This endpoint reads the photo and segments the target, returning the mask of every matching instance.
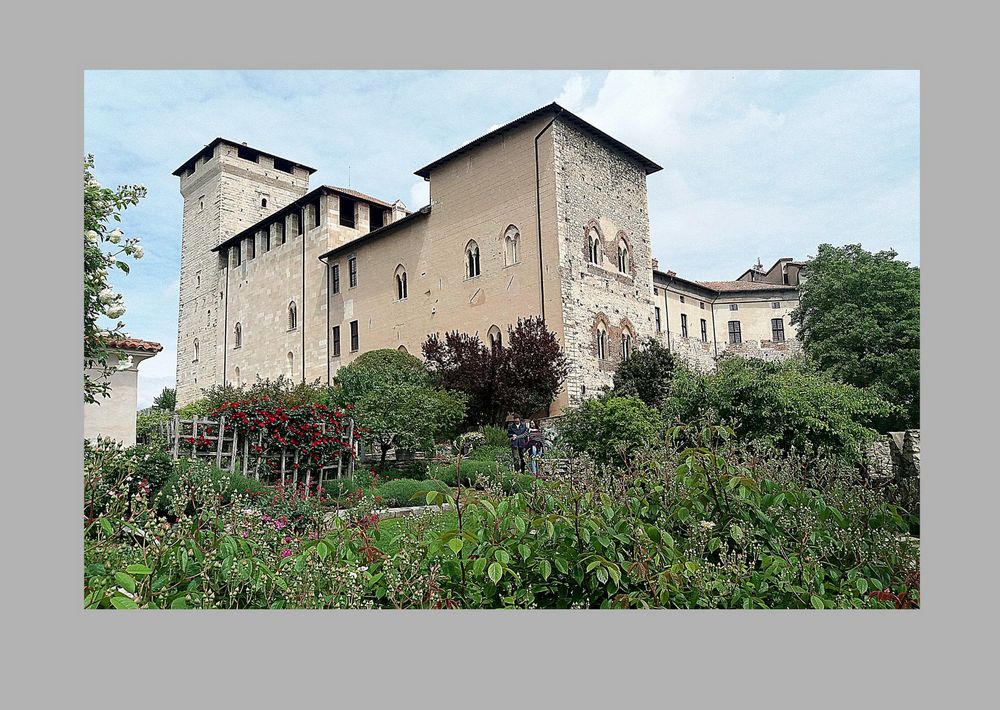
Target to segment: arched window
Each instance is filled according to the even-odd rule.
[[[588,250],[587,254],[589,263],[600,264],[601,260],[600,236],[596,229],[591,229],[588,233],[587,238],[588,242],[587,244]]]
[[[607,353],[608,337],[606,328],[603,323],[598,323],[597,340],[597,355],[599,359],[603,360],[607,358]]]
[[[498,326],[493,325],[489,330],[487,335],[488,343],[491,349],[492,350],[502,346],[502,335]]]
[[[262,208],[266,208],[267,206],[267,198],[261,198],[261,206]]]
[[[286,357],[287,357],[289,376],[294,379],[295,375],[294,364],[294,356],[292,352],[288,352]]]
[[[630,332],[626,330],[623,330],[621,338],[621,351],[623,360],[628,359],[631,353],[632,341],[632,336]]]
[[[240,381],[240,368],[236,366],[235,371],[235,385],[238,386],[241,384]]]
[[[407,275],[405,269],[401,264],[396,268],[395,280],[397,300],[405,300],[408,294],[407,279]]]
[[[466,274],[467,278],[473,278],[480,275],[480,249],[474,240],[469,242],[466,248]]]
[[[295,330],[297,327],[297,310],[295,302],[291,301],[288,306],[288,330]]]
[[[198,361],[200,352],[200,344],[198,339],[196,338],[193,343],[193,361]]]
[[[404,345],[399,345],[401,346],[398,346],[397,350],[402,353],[408,354],[408,350],[407,349]]]
[[[519,243],[520,237],[518,229],[512,225],[505,231],[505,265],[509,266],[519,262]]]
[[[242,330],[241,323],[237,322],[234,329],[234,348],[240,348],[242,345]]]
[[[619,240],[618,249],[618,269],[620,273],[627,274],[630,272],[630,256],[628,247],[624,240]]]

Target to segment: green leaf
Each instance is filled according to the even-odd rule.
[[[320,541],[316,548],[319,556],[321,560],[325,560],[330,553],[330,549],[328,545],[324,542]]]
[[[429,490],[426,495],[426,503],[429,505],[433,505],[436,499],[437,491]]]
[[[476,575],[481,575],[484,571],[488,562],[487,558],[478,558],[473,564],[473,573]]]
[[[122,609],[139,609],[138,605],[131,599],[123,596],[115,596],[111,598],[111,603],[115,608]]]
[[[519,544],[517,548],[523,560],[527,560],[530,556],[531,550],[529,546],[525,544]]]
[[[718,537],[714,537],[709,540],[708,546],[709,552],[713,552],[719,549],[721,545],[721,541]]]
[[[737,542],[741,542],[744,538],[744,533],[741,527],[733,523],[730,528],[731,537]]]
[[[147,575],[151,574],[152,570],[148,566],[141,564],[132,564],[127,566],[126,570],[129,574],[134,575]]]
[[[102,529],[107,535],[111,535],[115,532],[110,522],[105,518],[101,518],[100,523]]]
[[[133,593],[135,592],[136,582],[132,576],[124,572],[115,572],[114,576],[120,585],[125,588],[128,592]]]
[[[855,581],[855,583],[859,593],[864,594],[868,591],[868,587],[869,588],[867,579],[860,577]]]
[[[569,569],[569,564],[564,558],[560,557],[556,557],[554,561],[556,568],[563,574],[567,574]]]
[[[172,600],[170,604],[170,608],[175,609],[186,609],[187,607],[186,600],[184,594],[176,597]]]
[[[552,570],[551,565],[548,560],[543,559],[540,564],[540,569],[543,580],[547,580],[551,574]]]
[[[654,543],[659,542],[662,538],[659,529],[652,525],[645,525],[644,528],[646,534]]]
[[[608,569],[602,566],[598,568],[596,574],[599,581],[603,584],[607,583],[608,579]]]
[[[826,609],[825,605],[822,599],[815,595],[811,595],[810,600],[813,607],[817,609]]]
[[[448,543],[449,548],[457,555],[462,549],[464,543],[462,538],[458,537],[453,537]]]
[[[514,524],[519,533],[523,535],[526,531],[527,527],[525,520],[519,516],[514,519]]]
[[[487,572],[489,577],[495,585],[501,579],[503,572],[503,568],[498,562],[494,562],[489,565]]]

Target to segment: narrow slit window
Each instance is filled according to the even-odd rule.
[[[356,321],[351,321],[350,325],[351,351],[354,352],[358,351],[359,347],[359,322],[355,320]]]
[[[289,331],[297,329],[297,309],[295,301],[291,301],[288,306],[287,312],[288,322],[288,329]]]

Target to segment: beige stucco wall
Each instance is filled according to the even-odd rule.
[[[460,156],[434,169],[431,175],[431,213],[416,217],[386,235],[332,255],[328,263],[341,265],[341,293],[330,295],[331,326],[341,327],[341,357],[330,355],[333,372],[362,353],[371,349],[404,347],[409,352],[420,357],[421,345],[430,333],[456,330],[477,334],[484,340],[491,326],[497,326],[506,338],[507,326],[516,324],[518,317],[540,315],[541,297],[537,233],[533,136],[546,124],[544,118],[486,143],[467,156]],[[519,231],[519,260],[510,266],[505,263],[504,236],[511,225]],[[473,239],[480,248],[480,276],[466,277],[466,246]],[[542,201],[551,205],[543,219],[543,231],[552,229],[552,180],[542,186]],[[552,283],[545,296],[550,308],[557,307],[558,287],[555,264],[546,271]],[[401,265],[407,273],[408,297],[404,300],[397,299],[394,276]],[[348,259],[356,255],[358,262],[358,286],[350,289],[348,281]],[[356,319],[359,325],[359,352],[350,352],[350,323]],[[551,144],[540,157],[551,165]],[[558,309],[555,320],[547,316],[558,327]]]
[[[151,357],[150,353],[131,352],[124,355],[131,355],[133,359],[131,367],[115,371],[110,377],[111,392],[108,398],[99,397],[96,403],[84,404],[84,439],[94,440],[99,437],[115,439],[127,446],[135,445],[136,441],[137,381],[139,363]],[[89,370],[88,374],[97,380],[103,380],[103,375],[99,371]],[[120,361],[116,355],[109,357],[109,365],[117,366]]]

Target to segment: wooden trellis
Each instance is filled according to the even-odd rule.
[[[280,479],[283,486],[290,479],[293,486],[298,487],[300,472],[300,452],[298,448],[282,446],[280,454],[254,451],[251,447],[252,436],[239,437],[239,432],[234,429],[231,433],[225,434],[226,416],[222,415],[219,419],[200,418],[184,419],[175,416],[167,425],[167,439],[172,442],[172,456],[174,460],[181,458],[194,458],[211,461],[221,469],[234,472],[239,460],[243,474],[260,480],[262,470],[271,459],[279,467]],[[360,441],[356,439],[354,421],[348,418],[346,430],[341,439],[346,445],[337,457],[337,462],[321,466],[316,470],[306,468],[304,481],[308,491],[315,472],[320,488],[330,473],[335,472],[335,478],[353,478],[355,460],[360,454]],[[199,450],[197,443],[199,438],[215,444]],[[263,448],[263,432],[259,432],[256,438],[256,447]],[[321,432],[325,437],[327,422],[320,422]],[[210,429],[218,433],[212,435],[201,433]],[[194,441],[190,444],[186,443],[189,438]]]

